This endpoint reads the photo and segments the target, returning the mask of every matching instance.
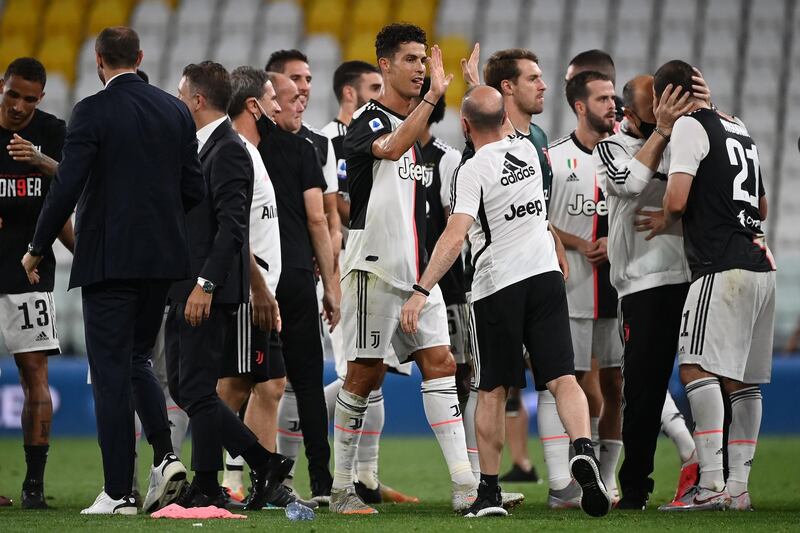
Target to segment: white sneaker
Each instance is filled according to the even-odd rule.
[[[168,453],[158,466],[152,468],[150,474],[149,488],[143,504],[143,510],[147,513],[151,513],[171,503],[178,498],[186,481],[186,469],[174,453]]]
[[[470,508],[477,498],[477,484],[473,486],[465,485],[454,485],[452,495],[452,507],[454,512],[462,513]]]
[[[512,509],[523,502],[526,496],[522,493],[516,492],[507,492],[503,491],[501,494],[502,503],[502,507],[506,510]]]
[[[89,515],[105,515],[110,514],[133,515],[137,515],[137,509],[135,501],[132,497],[128,496],[116,500],[111,498],[105,491],[102,491],[91,506],[82,510],[80,514]]]

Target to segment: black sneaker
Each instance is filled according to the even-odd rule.
[[[582,488],[581,507],[588,515],[596,517],[601,517],[606,515],[610,512],[611,506],[611,500],[600,475],[597,461],[593,455],[580,454],[575,456],[570,462],[570,470],[574,478]]]
[[[502,482],[523,482],[540,483],[542,482],[534,466],[532,466],[530,470],[526,471],[516,464],[513,464],[512,469],[498,479]]]
[[[248,510],[261,510],[269,500],[273,497],[276,490],[281,486],[283,481],[291,471],[294,461],[282,455],[276,453],[271,457],[266,466],[259,469],[251,469],[250,475],[252,488],[252,493],[245,507]]]
[[[619,510],[628,510],[645,511],[648,501],[648,494],[639,490],[622,490],[623,495],[616,505],[615,508]]]
[[[282,484],[279,484],[276,488],[272,496],[265,505],[265,508],[285,508],[292,503],[297,503],[313,510],[318,508],[319,506],[316,501],[311,500],[307,501],[300,498],[293,492],[293,489]]]
[[[45,501],[44,488],[44,484],[34,484],[24,485],[21,492],[21,507],[24,509],[48,509],[49,507]]]
[[[316,502],[319,506],[329,505],[330,501],[331,491],[333,481],[329,474],[326,478],[315,478],[311,480],[312,501]]]
[[[501,489],[499,485],[492,491],[483,480],[478,487],[476,499],[464,514],[465,517],[470,518],[490,516],[507,516],[508,512],[502,507],[502,500]]]
[[[200,491],[197,485],[194,482],[188,485],[185,485],[181,495],[173,502],[185,508],[214,506],[224,509],[228,507],[230,503],[230,499],[224,487],[219,487],[219,489],[214,495],[208,495]]]
[[[361,499],[364,503],[369,504],[378,504],[382,503],[382,497],[380,489],[380,486],[375,489],[370,489],[365,485],[361,482],[354,482],[356,493]]]

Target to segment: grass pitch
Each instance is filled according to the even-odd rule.
[[[21,442],[16,439],[0,439],[0,494],[14,498],[15,506],[0,509],[0,532],[156,530],[168,531],[249,530],[289,530],[301,532],[344,531],[349,533],[382,531],[547,531],[681,531],[800,531],[800,437],[765,437],[760,440],[750,486],[756,513],[719,512],[676,514],[659,513],[655,508],[672,497],[679,467],[676,451],[669,441],[661,439],[656,462],[656,489],[647,512],[615,512],[602,519],[593,519],[578,511],[551,511],[546,508],[547,484],[505,484],[505,490],[525,492],[526,501],[506,518],[465,519],[451,514],[449,500],[449,478],[440,452],[432,436],[428,438],[384,438],[381,449],[381,478],[396,489],[418,496],[423,503],[402,505],[381,504],[378,516],[343,517],[329,514],[326,509],[319,510],[313,522],[290,522],[281,511],[248,512],[248,520],[152,520],[148,515],[99,517],[80,516],[79,511],[94,500],[102,484],[99,448],[95,440],[59,438],[52,441],[46,476],[46,488],[51,511],[22,511],[17,500],[25,468]],[[297,469],[296,487],[307,495],[309,485],[303,459]],[[145,492],[148,475],[146,469],[151,449],[144,446],[140,468],[141,491]],[[531,451],[540,473],[545,475],[540,444],[532,439]],[[183,453],[188,464],[188,449]],[[509,465],[506,457],[503,470]]]

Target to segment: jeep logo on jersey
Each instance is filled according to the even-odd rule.
[[[536,216],[542,214],[543,208],[541,200],[538,199],[534,201],[530,201],[524,205],[516,206],[513,204],[510,205],[510,212],[505,214],[504,217],[506,220],[510,221],[518,217],[520,218],[529,214]]]
[[[413,161],[409,157],[404,156],[399,169],[399,176],[403,179],[409,179],[419,181],[427,188],[432,183],[433,175],[433,168],[411,162]]]
[[[507,186],[535,175],[535,169],[531,166],[510,154],[506,152],[503,164],[502,176],[500,181],[502,186]]]
[[[607,205],[605,200],[596,201],[592,199],[585,199],[584,194],[578,194],[575,198],[574,202],[569,204],[567,212],[571,215],[581,215],[592,216],[596,214],[600,216],[606,216],[608,213]]]

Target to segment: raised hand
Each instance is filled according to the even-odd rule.
[[[692,77],[693,82],[692,89],[695,97],[706,102],[710,107],[711,103],[711,92],[700,70],[695,67],[692,67],[696,75]]]
[[[675,122],[678,118],[691,110],[694,104],[690,101],[691,93],[685,92],[681,96],[682,88],[669,84],[665,89],[654,110],[656,118],[657,126],[664,134],[669,135]]]
[[[480,84],[479,68],[480,46],[479,42],[476,42],[469,59],[462,58],[461,61],[462,74],[466,85],[470,88]]]
[[[453,74],[445,74],[442,58],[442,52],[438,45],[433,45],[428,62],[429,72],[431,83],[428,93],[433,97],[434,101],[438,101],[445,93],[449,85],[453,78]]]

